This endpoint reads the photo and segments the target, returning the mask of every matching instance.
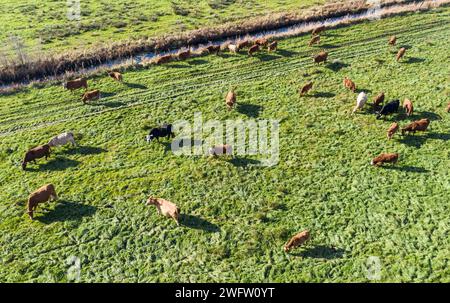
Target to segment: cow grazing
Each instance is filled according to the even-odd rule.
[[[249,47],[251,44],[252,43],[248,40],[242,40],[244,41],[239,41],[237,44],[238,50],[239,50]]]
[[[403,58],[406,52],[406,48],[401,48],[398,52],[396,56],[396,60],[398,61],[402,58]]]
[[[380,106],[384,103],[385,98],[385,94],[386,93],[382,92],[380,94],[376,96],[373,102],[373,107],[376,108]]]
[[[48,143],[49,146],[52,147],[61,146],[65,145],[70,142],[73,146],[76,146],[77,145],[75,141],[74,136],[72,132],[66,132],[61,134],[60,134],[51,139]]]
[[[402,135],[405,135],[405,133],[409,133],[412,132],[413,134],[417,131],[426,131],[430,123],[430,120],[426,118],[425,118],[411,123],[405,127],[401,129]]]
[[[393,122],[395,123],[392,123],[387,132],[387,137],[389,140],[393,138],[394,134],[399,130],[399,124],[397,122]]]
[[[268,45],[268,52],[276,51],[278,47],[278,41],[274,41]]]
[[[356,86],[354,82],[350,79],[347,77],[345,77],[343,81],[344,87],[352,91],[353,92],[357,91],[356,90]]]
[[[189,58],[190,58],[191,54],[191,50],[189,48],[189,50],[181,52],[180,51],[177,55],[178,60],[185,60]]]
[[[224,155],[231,156],[233,152],[232,146],[227,144],[225,145],[220,145],[214,146],[208,150],[208,154],[212,156],[219,156]]]
[[[43,203],[48,201],[51,199],[55,200],[59,198],[58,197],[53,184],[48,184],[44,186],[43,186],[37,190],[30,194],[27,204],[27,212],[31,220],[33,220],[33,214],[36,210],[39,203]]]
[[[302,88],[300,92],[300,96],[302,96],[306,94],[311,90],[313,86],[313,82],[310,82],[308,83],[302,87]]]
[[[389,163],[396,164],[399,158],[399,154],[397,153],[383,153],[378,156],[371,161],[371,165],[378,166],[380,166],[384,164],[385,163]]]
[[[119,72],[108,72],[108,75],[115,80],[119,82],[122,82],[123,81],[123,77],[121,73]]]
[[[174,220],[178,226],[179,225],[180,209],[173,203],[167,200],[159,198],[149,197],[147,200],[146,205],[152,205],[156,206],[158,213],[166,217],[174,219]]]
[[[320,44],[321,39],[320,36],[313,36],[308,44],[310,46],[314,45],[315,44]]]
[[[255,45],[264,46],[265,46],[269,43],[268,39],[264,38],[260,38],[254,41]]]
[[[397,39],[398,38],[394,35],[395,36],[391,36],[389,39],[388,44],[392,46],[396,45]]]
[[[46,161],[50,155],[51,151],[50,145],[46,144],[45,145],[39,146],[29,150],[25,155],[24,159],[22,163],[22,168],[25,170],[28,163],[32,162],[36,163],[36,159],[42,158],[45,157]]]
[[[236,54],[238,51],[238,46],[233,44],[229,44],[228,46],[228,50],[232,53]]]
[[[355,108],[354,108],[352,113],[354,114],[357,110],[361,110],[364,106],[367,101],[368,98],[366,93],[365,92],[361,92],[358,96],[357,98],[357,102]]]
[[[260,50],[260,46],[258,45],[253,45],[253,46],[249,48],[248,53],[249,56],[253,56],[252,55]]]
[[[377,119],[379,119],[383,116],[384,116],[398,112],[399,107],[400,105],[400,101],[398,100],[393,100],[383,106],[381,110],[378,112],[377,113]]]
[[[320,64],[322,62],[326,62],[328,57],[328,53],[325,51],[321,51],[320,53],[314,56],[314,62],[318,64]]]
[[[159,138],[166,137],[169,139],[171,137],[175,137],[175,135],[172,130],[172,124],[163,124],[161,127],[153,128],[146,137],[146,140],[148,143],[155,139],[157,139],[158,142],[159,140]]]
[[[403,103],[403,108],[405,109],[407,116],[411,116],[413,113],[414,108],[413,107],[412,101],[409,99],[405,99]]]
[[[78,78],[80,79],[70,80],[65,83],[64,84],[64,88],[71,90],[79,89],[83,87],[86,89],[88,88],[87,79],[83,78]]]
[[[292,249],[300,246],[304,244],[310,237],[310,232],[307,230],[306,230],[299,233],[292,237],[284,247],[284,251],[287,252],[288,252]]]
[[[87,101],[97,100],[101,98],[101,95],[99,90],[92,90],[94,91],[85,92],[82,96],[82,102],[86,104]]]
[[[218,45],[211,45],[207,47],[206,48],[211,55],[213,53],[217,55],[220,51],[220,46]]]
[[[165,56],[161,56],[157,58],[156,58],[155,62],[157,65],[162,64],[168,63],[169,62],[173,60],[173,56],[171,55],[163,55]]]
[[[227,93],[225,101],[227,109],[230,110],[231,110],[236,103],[237,97],[237,96],[234,90],[233,89]]]
[[[319,35],[321,33],[325,31],[326,27],[324,25],[320,25],[322,26],[319,26],[313,29],[312,33],[310,34],[313,36]]]

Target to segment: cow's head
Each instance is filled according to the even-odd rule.
[[[154,135],[152,134],[150,134],[146,136],[146,140],[149,144],[154,138]]]
[[[21,165],[23,170],[25,170],[27,165],[27,162],[24,161],[24,163],[23,161]]]
[[[157,203],[157,199],[152,197],[149,197],[146,202],[146,205],[156,205]]]

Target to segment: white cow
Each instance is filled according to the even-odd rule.
[[[367,94],[365,92],[361,92],[358,96],[357,99],[357,103],[352,113],[354,113],[358,110],[362,109],[367,101],[368,99]]]
[[[51,147],[53,147],[65,145],[70,142],[73,146],[77,146],[76,142],[75,141],[74,136],[72,132],[65,132],[51,139],[48,144]]]

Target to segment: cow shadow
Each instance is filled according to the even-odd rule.
[[[358,93],[364,92],[368,94],[372,93],[372,90],[364,88],[357,88],[355,92],[355,93],[360,94]]]
[[[277,49],[277,54],[283,57],[292,57],[299,54],[298,53],[298,52],[286,50],[280,49],[278,51]]]
[[[108,92],[101,92],[101,97],[102,99],[104,98],[108,98],[113,97],[117,94],[116,93]]]
[[[253,56],[255,57],[259,59],[259,60],[263,62],[275,60],[280,58],[280,56],[275,56],[277,55],[259,53],[259,54]]]
[[[340,62],[332,62],[327,64],[326,67],[334,72],[338,72],[342,69],[350,66],[351,65],[346,63]]]
[[[188,65],[186,65],[174,63],[175,64],[167,64],[166,66],[173,68],[179,69],[190,68],[190,66]]]
[[[426,136],[415,135],[407,134],[406,135],[401,137],[398,141],[399,142],[410,147],[420,148],[425,142],[426,142],[427,138]]]
[[[227,59],[233,56],[227,53],[221,52],[216,56],[223,58],[221,59]]]
[[[262,110],[263,107],[259,105],[252,104],[246,103],[238,103],[237,111],[240,113],[247,115],[248,117],[257,118]]]
[[[339,45],[325,44],[321,44],[323,45],[318,45],[319,48],[328,49],[332,49],[339,48]]]
[[[207,64],[208,62],[207,60],[201,59],[192,59],[194,60],[190,60],[188,63],[192,65],[198,65]]]
[[[405,60],[402,60],[401,63],[410,64],[416,63],[420,63],[425,61],[427,60],[423,58],[413,57],[409,57]]]
[[[309,248],[307,248],[300,252],[296,253],[291,253],[291,255],[295,256],[299,256],[305,258],[325,259],[329,260],[342,258],[345,252],[346,251],[340,248],[330,247],[331,246],[318,245],[320,246],[316,246]]]
[[[199,217],[194,215],[184,214],[180,214],[179,223],[183,226],[194,229],[197,229],[212,233],[218,232],[220,231],[220,227],[219,226]]]
[[[413,120],[417,120],[425,118],[430,119],[428,120],[433,121],[442,120],[442,117],[439,115],[433,112],[424,111],[422,112],[414,112],[412,116],[410,116]]]
[[[317,98],[332,98],[336,96],[336,94],[329,92],[314,92],[314,93],[310,95],[310,97]]]
[[[73,155],[77,154],[82,155],[93,155],[102,153],[107,152],[107,150],[102,148],[97,147],[85,146],[78,146],[76,147],[71,149],[66,152],[66,154]]]
[[[402,171],[406,172],[419,173],[427,173],[430,171],[426,169],[421,167],[411,166],[396,166],[392,165],[390,166],[382,166],[383,169],[392,170]]]
[[[261,161],[253,159],[245,158],[240,158],[236,157],[228,161],[229,163],[236,167],[243,167],[252,166],[256,166],[261,164]]]
[[[36,215],[35,219],[42,223],[46,224],[50,224],[55,222],[72,221],[81,221],[83,217],[88,217],[93,216],[97,209],[97,207],[73,202],[63,200],[59,200],[54,202],[58,204],[53,208],[55,209],[44,212],[43,215],[37,216]]]
[[[78,166],[81,162],[63,157],[57,157],[54,159],[50,160],[44,164],[40,164],[38,168],[28,168],[27,166],[26,170],[35,172],[42,171],[62,171],[68,168],[74,167]]]
[[[139,89],[147,89],[147,86],[141,84],[135,83],[124,82],[122,83],[128,87],[128,88]]]
[[[110,108],[116,108],[121,107],[127,104],[122,102],[117,101],[114,101],[110,102],[106,102],[97,104],[100,106],[104,106]]]
[[[427,136],[428,139],[440,140],[445,141],[449,141],[450,139],[450,133],[428,133]]]

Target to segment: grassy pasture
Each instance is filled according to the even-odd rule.
[[[447,211],[450,193],[450,118],[444,109],[449,100],[449,8],[442,8],[431,12],[401,16],[327,31],[319,47],[307,48],[308,36],[281,40],[279,51],[272,54],[262,53],[252,58],[242,54],[205,57],[124,73],[125,84],[119,85],[106,77],[90,78],[90,86],[101,90],[107,96],[95,104],[84,107],[79,100],[80,93],[65,92],[60,85],[32,88],[0,98],[0,281],[66,281],[72,255],[81,260],[81,281],[152,282],[230,282],[369,281],[364,268],[369,256],[378,256],[381,263],[381,281],[450,281],[449,215]],[[205,119],[280,119],[280,160],[277,166],[265,168],[251,166],[255,158],[212,160],[201,157],[180,157],[172,154],[166,142],[146,144],[144,126],[182,119],[191,120],[199,110]],[[350,116],[357,96],[342,87],[343,76],[348,76],[372,98],[384,90],[388,100],[409,98],[414,102],[416,113],[411,119],[399,115],[378,121],[368,110]],[[25,151],[66,130],[73,130],[79,137],[80,148],[58,148],[49,161],[41,160],[24,172],[18,166]],[[43,207],[32,223],[25,214],[25,200],[31,191],[50,181],[55,184],[61,200]],[[395,118],[403,125],[422,116],[432,119],[430,132],[386,141],[385,132]],[[149,194],[175,201],[184,213],[180,228],[143,204]],[[290,236],[308,227],[312,233],[311,243],[287,256],[281,247]],[[397,167],[371,168],[369,160],[381,152],[398,152],[402,155]],[[230,112],[225,109],[223,96],[231,85],[238,85],[238,108]],[[387,36],[398,34],[399,45],[408,47],[406,58],[398,64],[394,59],[397,48],[387,47]],[[330,63],[319,68],[312,63],[311,55],[324,48],[330,52]],[[297,89],[311,79],[315,88],[308,97],[299,98]]]
[[[248,0],[202,0],[198,1],[186,0],[169,1],[165,0],[139,0],[131,2],[123,0],[113,1],[80,1],[81,20],[68,20],[67,0],[47,0],[43,1],[29,0],[22,1],[0,0],[0,49],[9,55],[17,42],[12,43],[10,37],[14,36],[19,38],[26,47],[25,52],[31,54],[48,51],[55,52],[80,48],[87,48],[97,43],[105,43],[133,38],[151,37],[169,33],[176,33],[211,25],[218,25],[229,21],[281,11],[296,10],[325,3],[325,0],[272,0],[268,1]]]

